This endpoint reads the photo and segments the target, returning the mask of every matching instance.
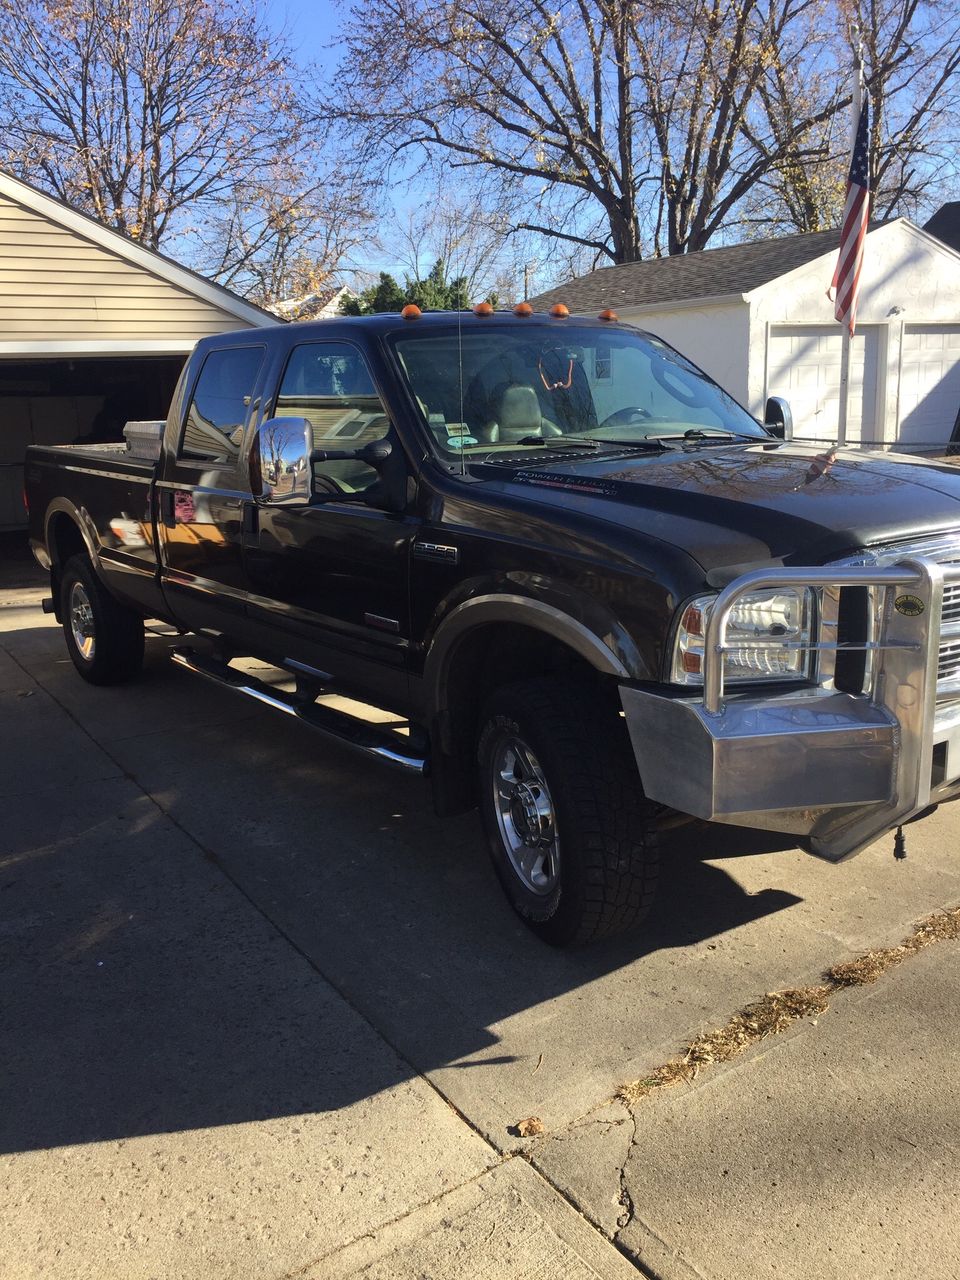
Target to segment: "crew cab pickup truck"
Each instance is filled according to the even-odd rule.
[[[782,402],[772,402],[766,427],[667,344],[604,313],[600,318],[534,314],[523,304],[513,313],[404,313],[287,325],[202,339],[186,364],[153,459],[121,446],[31,447],[25,467],[33,552],[50,573],[54,611],[79,674],[96,685],[125,681],[141,669],[145,619],[161,619],[192,639],[171,650],[176,663],[387,762],[428,776],[441,814],[479,807],[494,867],[513,907],[539,936],[556,945],[583,943],[633,924],[651,906],[660,831],[681,816],[793,833],[814,855],[840,861],[960,790],[960,474],[949,465],[792,443]],[[253,677],[251,657],[276,667],[276,680]]]

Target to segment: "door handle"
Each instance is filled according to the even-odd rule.
[[[175,492],[171,489],[160,489],[160,517],[162,525],[166,528],[171,529],[176,528],[175,499]]]
[[[255,502],[244,501],[242,505],[241,522],[241,540],[244,547],[257,547],[259,540],[259,509]]]

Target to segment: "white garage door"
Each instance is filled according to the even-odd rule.
[[[900,422],[899,441],[906,444],[943,443],[949,440],[960,409],[960,325],[905,326],[902,345],[899,412]]]
[[[840,326],[771,326],[769,342],[767,387],[769,395],[779,395],[788,401],[792,409],[795,438],[834,442],[838,437],[839,399],[842,341]],[[878,402],[879,332],[878,327],[864,326],[855,335],[851,344],[846,440],[851,442],[876,440],[876,407]]]

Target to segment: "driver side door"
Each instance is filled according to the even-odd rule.
[[[396,670],[406,668],[410,642],[408,587],[410,544],[419,521],[411,515],[380,510],[363,502],[364,491],[379,478],[373,468],[354,459],[314,463],[314,498],[308,505],[257,505],[258,529],[246,548],[245,563],[251,596],[248,608],[251,626],[263,633],[263,649],[276,651],[279,633],[285,646],[284,656],[332,675],[338,683],[370,694],[380,686],[396,697]],[[276,401],[265,416],[307,419],[312,424],[314,448],[349,451],[389,435],[398,454],[402,451],[363,353],[349,341],[305,342],[292,348],[282,374]]]

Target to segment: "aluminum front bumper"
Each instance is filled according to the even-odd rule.
[[[807,837],[812,851],[834,862],[852,855],[930,804],[954,797],[960,786],[960,704],[936,701],[943,581],[960,581],[960,566],[947,567],[927,558],[910,558],[890,567],[758,571],[739,578],[718,595],[705,636],[703,696],[672,697],[648,688],[621,686],[621,700],[645,792],[653,800],[701,818],[789,832]],[[873,628],[865,647],[871,654],[868,688],[861,694],[838,693],[829,684],[768,697],[755,691],[724,696],[723,663],[728,619],[739,598],[750,591],[790,586],[834,590],[853,585],[871,588]],[[923,601],[921,613],[901,614],[895,603],[906,593]],[[828,653],[841,647],[822,630],[814,649]]]

